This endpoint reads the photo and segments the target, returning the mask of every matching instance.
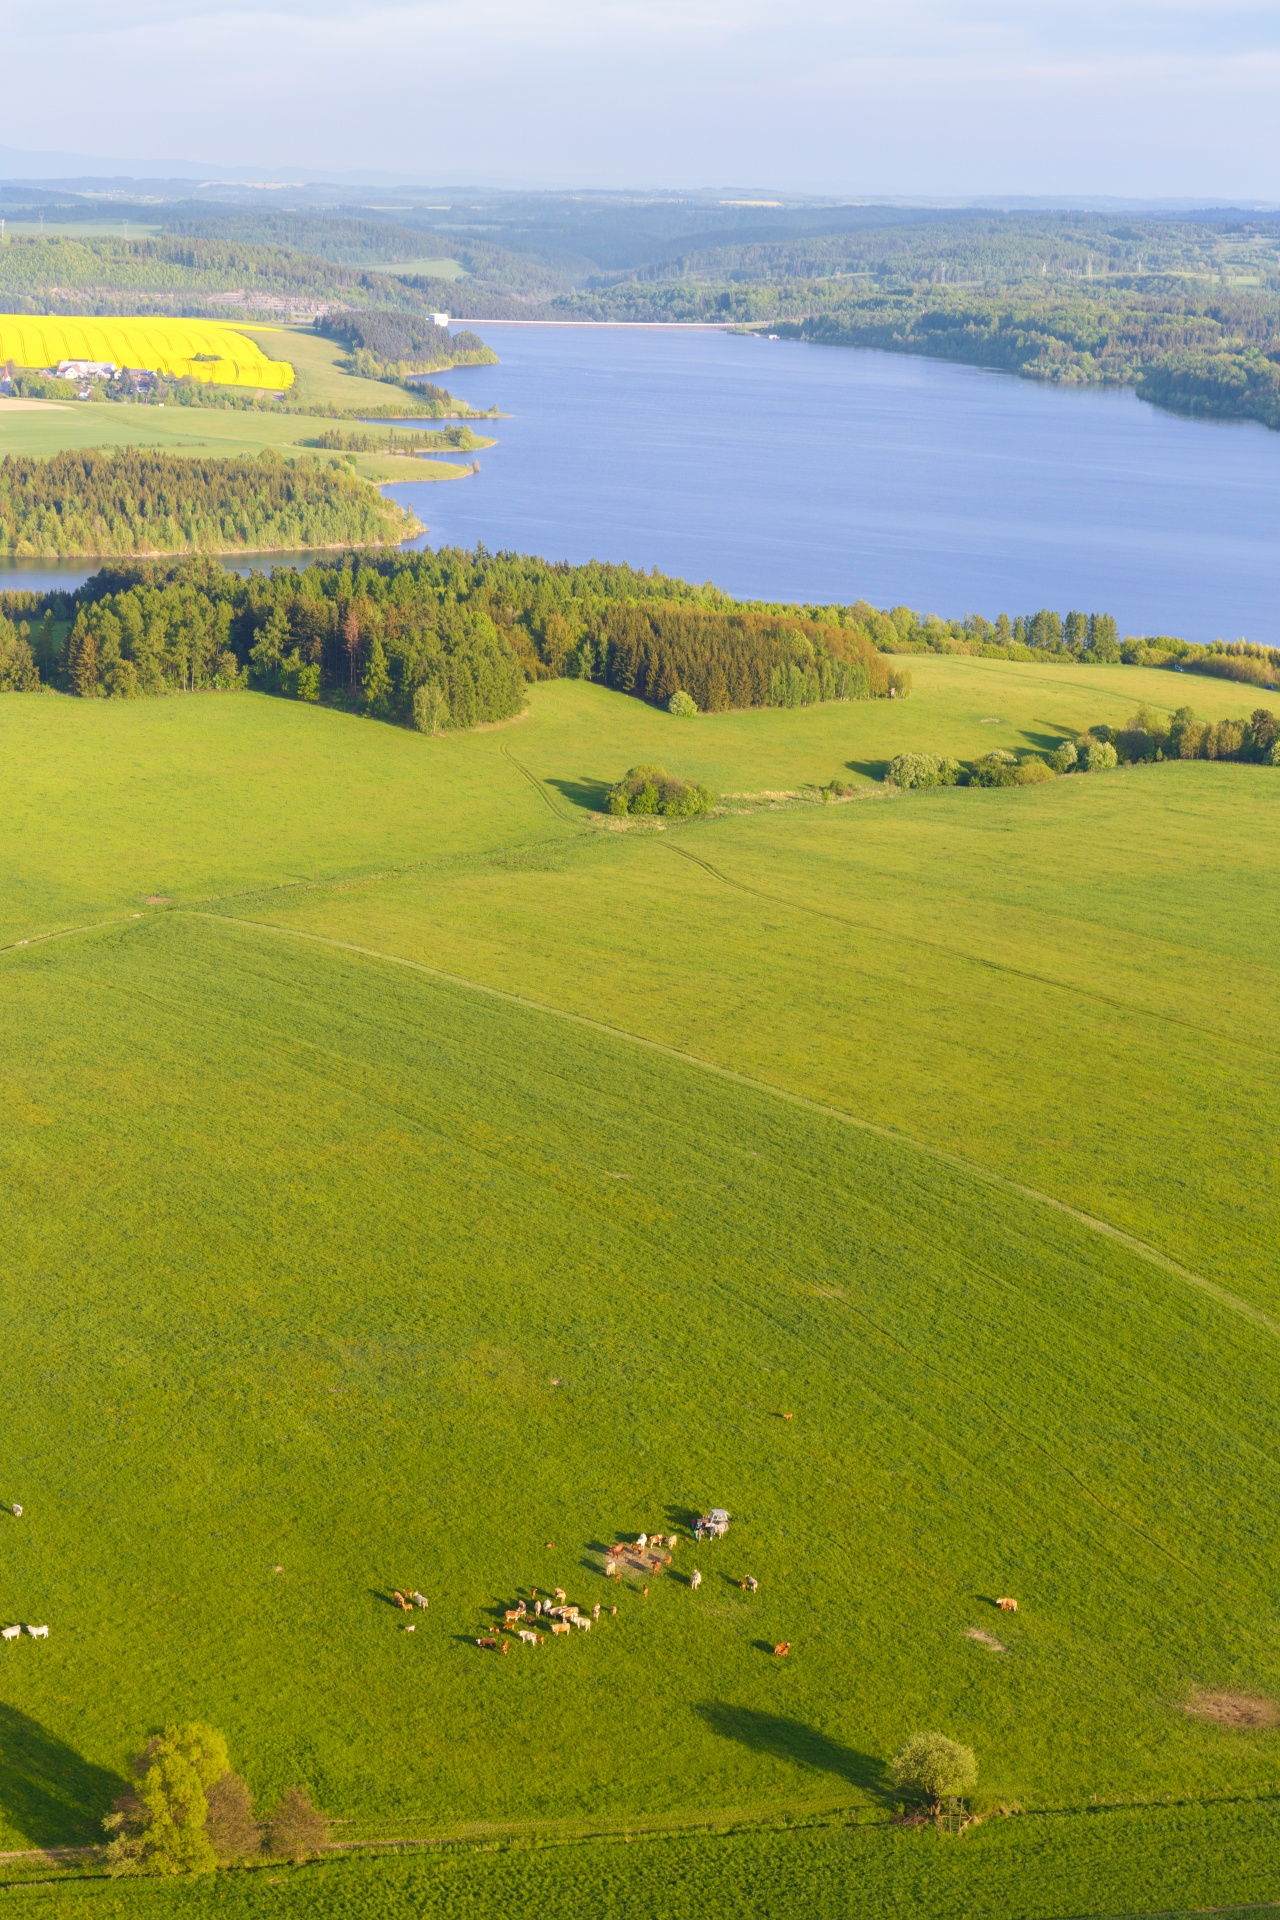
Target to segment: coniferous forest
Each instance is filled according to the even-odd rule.
[[[150,449],[64,451],[45,459],[7,454],[0,462],[0,553],[22,557],[171,553],[225,550],[263,551],[397,542],[414,530],[411,516],[355,476],[344,462],[289,461],[271,451],[240,458],[178,456]]]

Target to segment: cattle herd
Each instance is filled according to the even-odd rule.
[[[528,1597],[503,1610],[501,1630],[476,1637],[477,1648],[506,1655],[514,1639],[531,1647],[541,1646],[548,1637],[570,1637],[576,1631],[589,1632],[606,1611],[598,1602],[587,1612],[567,1599],[565,1589],[556,1586],[550,1594],[541,1594],[535,1586]],[[634,1539],[619,1541],[605,1552],[602,1569],[605,1579],[621,1584],[625,1574],[645,1576],[640,1592],[647,1598],[650,1580],[671,1566],[680,1537],[676,1532],[650,1534],[641,1531]],[[713,1509],[714,1520],[702,1515],[692,1529],[694,1540],[720,1537],[728,1528],[728,1515]],[[695,1593],[702,1584],[702,1573],[695,1568],[688,1575],[688,1587]],[[760,1582],[748,1575],[737,1583],[743,1591],[756,1592]],[[610,1617],[618,1615],[616,1604],[606,1609]],[[403,1605],[402,1596],[394,1596]]]

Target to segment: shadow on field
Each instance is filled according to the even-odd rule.
[[[890,762],[884,758],[873,760],[851,760],[845,763],[847,768],[877,782],[882,782],[887,773]]]
[[[848,1747],[802,1722],[744,1707],[720,1703],[701,1703],[695,1710],[716,1733],[756,1751],[821,1772],[833,1774],[864,1791],[886,1799],[889,1793],[889,1782],[881,1760]]]
[[[552,779],[545,782],[572,804],[585,810],[600,812],[605,810],[611,783],[587,778],[574,779]]]
[[[101,1822],[117,1797],[129,1787],[124,1779],[89,1762],[37,1722],[11,1706],[0,1704],[0,1810],[10,1824],[35,1848],[97,1844],[104,1839]]]

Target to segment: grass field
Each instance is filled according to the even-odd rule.
[[[557,1834],[698,1820],[863,1819],[796,1833],[638,1840],[622,1874],[611,1848],[445,1855],[223,1882],[219,1898],[324,1912],[499,1912],[602,1885],[615,1914],[668,1878],[676,1914],[749,1890],[745,1912],[1114,1915],[1267,1899],[1275,1884],[1280,1731],[1216,1726],[1183,1711],[1197,1689],[1280,1696],[1274,1575],[1280,1467],[1273,1024],[1280,771],[1190,762],[1013,790],[884,797],[864,776],[905,745],[968,753],[1126,716],[1137,700],[1238,713],[1249,692],[1130,668],[1094,674],[920,660],[911,701],[680,721],[584,683],[541,683],[522,722],[443,740],[247,694],[114,704],[14,695],[0,703],[1,939],[5,1021],[0,1241],[11,1286],[0,1366],[0,1502],[0,1612],[52,1624],[50,1643],[0,1647],[0,1851],[88,1839],[139,1736],[168,1716],[210,1718],[259,1793],[305,1778],[348,1837]],[[619,835],[591,819],[603,783],[643,757],[735,792],[792,789],[853,764],[867,797]],[[886,1829],[888,1754],[923,1724],[975,1745],[984,1799],[1040,1811],[948,1842]],[[555,1583],[620,1609],[586,1636],[497,1659],[472,1644],[505,1601]],[[599,1549],[620,1532],[677,1524],[712,1502],[736,1515],[725,1543],[679,1552],[649,1596],[602,1581]],[[1184,1273],[1018,1189],[1024,1186],[1137,1236]],[[385,1595],[409,1581],[432,1596],[410,1639]],[[140,1889],[121,1911],[197,1909],[200,1891]],[[1169,1799],[1183,1807],[1088,1816],[1099,1803]],[[62,1886],[68,1912],[101,1896]]]

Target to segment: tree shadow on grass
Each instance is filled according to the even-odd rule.
[[[890,762],[886,759],[876,759],[872,760],[849,760],[845,764],[848,769],[856,772],[871,780],[882,782],[887,774]]]
[[[835,1775],[865,1792],[885,1801],[891,1797],[890,1783],[882,1761],[836,1741],[820,1731],[794,1719],[726,1703],[712,1702],[699,1704],[695,1710],[714,1731],[755,1751],[816,1771]]]
[[[611,783],[584,777],[577,779],[551,779],[545,783],[557,791],[572,804],[584,810],[600,812],[605,810]]]
[[[0,1810],[9,1824],[33,1847],[45,1848],[99,1844],[105,1839],[101,1820],[130,1783],[119,1776],[88,1761],[37,1722],[11,1706],[0,1704]]]

